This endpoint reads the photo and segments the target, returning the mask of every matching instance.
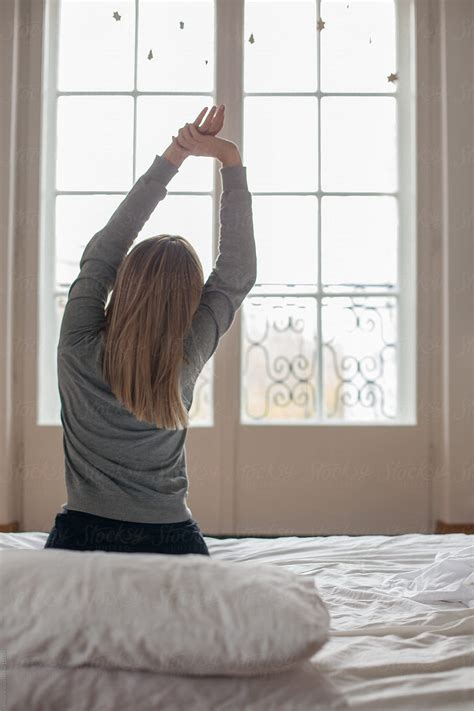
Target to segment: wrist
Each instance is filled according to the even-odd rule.
[[[174,143],[171,143],[166,149],[163,153],[162,156],[179,168],[182,164],[186,156],[176,147]]]
[[[233,148],[224,150],[216,157],[222,162],[222,167],[235,166],[242,165],[242,161],[238,147]]]

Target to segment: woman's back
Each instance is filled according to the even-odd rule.
[[[61,420],[64,433],[65,469],[69,508],[111,518],[141,522],[173,522],[189,518],[191,514],[185,502],[188,487],[184,447],[187,429],[169,430],[161,429],[152,424],[140,421],[117,400],[102,376],[101,363],[103,344],[100,336],[94,341],[77,347],[58,350],[58,379],[61,407]],[[184,402],[191,395],[192,385],[188,384],[185,390]]]

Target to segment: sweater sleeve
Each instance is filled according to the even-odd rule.
[[[246,170],[246,166],[226,166],[220,168],[222,187],[220,206],[220,227],[218,253],[214,266],[204,286],[202,297],[185,342],[185,353],[196,376],[215,351],[220,339],[232,324],[236,312],[256,281],[256,250],[254,234],[252,207],[252,196],[248,188]]]
[[[103,328],[105,321],[104,311],[108,296],[115,282],[117,271],[132,244],[158,204],[167,196],[167,184],[178,171],[178,167],[160,155],[156,155],[152,164],[136,182],[112,215],[106,225],[93,236],[84,249],[79,266],[80,272],[69,288],[67,301],[62,319],[58,347],[75,346],[92,338]]]

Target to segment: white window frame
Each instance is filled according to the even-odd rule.
[[[398,417],[390,421],[310,421],[311,426],[389,426],[417,424],[416,315],[417,232],[416,228],[417,200],[415,189],[416,185],[416,88],[414,0],[396,0],[397,71],[404,80],[399,82],[396,93],[389,93],[398,103],[398,165],[399,187],[397,193],[382,193],[399,196],[399,219],[398,262],[399,288],[385,293],[398,299],[397,372],[398,391],[397,395]],[[56,103],[58,95],[87,94],[167,95],[173,92],[138,92],[135,73],[135,90],[126,92],[57,92],[57,69],[60,0],[45,0],[44,29],[41,176],[40,201],[42,208],[40,222],[38,323],[39,333],[37,393],[38,397],[37,424],[58,426],[59,400],[55,362],[55,356],[58,338],[54,284],[55,262],[55,227]],[[244,96],[258,93],[243,91],[243,44],[245,0],[215,0],[215,63],[214,92],[208,94],[213,103],[226,103],[227,125],[226,136],[242,145]],[[235,410],[228,422],[240,423],[240,335],[241,319],[238,313],[227,340],[228,346],[221,355],[217,354],[217,375],[222,384],[214,391],[214,407],[230,400],[235,403]],[[216,164],[212,196],[214,201],[213,237],[214,255],[217,247],[219,222],[218,168]],[[245,426],[305,426],[305,421],[241,422]],[[135,68],[136,62],[138,25],[136,0],[135,49]],[[341,94],[321,92],[318,85],[318,90],[309,94],[317,97]],[[202,95],[208,92],[176,92],[177,94]],[[223,373],[231,374],[234,382],[229,384]],[[317,17],[320,17],[320,0],[316,0]],[[236,61],[239,46],[242,61]],[[320,299],[329,295],[318,293],[315,298]],[[318,199],[326,193],[316,191]],[[320,68],[318,41],[318,73]],[[227,358],[233,350],[232,362]],[[318,338],[319,350],[323,346]],[[318,209],[318,221],[322,217]]]

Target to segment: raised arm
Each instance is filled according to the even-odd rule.
[[[154,161],[147,170],[136,182],[112,215],[106,225],[93,236],[86,246],[79,264],[80,272],[69,288],[67,301],[62,321],[58,347],[75,346],[90,340],[103,328],[105,319],[104,310],[109,293],[113,287],[118,269],[127,252],[158,204],[167,196],[167,186],[172,177],[178,172],[181,159],[178,155],[174,147],[172,143],[161,156],[156,154]]]
[[[156,155],[152,164],[147,170],[137,181],[103,228],[93,236],[85,248],[80,263],[81,271],[89,260],[97,262],[105,287],[111,289],[114,284],[117,270],[132,244],[159,203],[163,200],[167,193],[166,186],[178,171],[178,166],[169,161],[164,155]]]
[[[248,189],[246,168],[243,164],[237,147],[231,141],[210,141],[207,148],[196,149],[196,154],[208,155],[204,151],[216,151],[215,155],[222,163],[220,170],[222,189],[220,204],[220,228],[218,254],[213,268],[205,284],[200,304],[194,316],[191,329],[186,339],[185,349],[192,375],[196,376],[216,349],[220,339],[231,326],[236,312],[256,281],[256,249],[254,235],[252,207],[252,195]]]

